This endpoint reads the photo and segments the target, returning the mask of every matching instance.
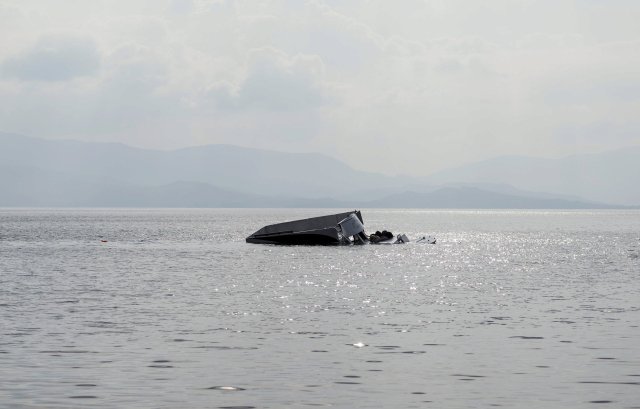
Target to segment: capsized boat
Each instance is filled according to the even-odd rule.
[[[360,210],[353,211],[292,221],[269,225],[262,228],[246,238],[246,243],[294,245],[343,245],[373,243],[365,233],[364,222]],[[409,241],[406,235],[402,234],[388,240],[376,241],[376,244],[388,244],[405,243]],[[426,236],[417,240],[435,244],[435,238],[431,236]]]

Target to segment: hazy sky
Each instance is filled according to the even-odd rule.
[[[246,1],[80,0],[0,0],[0,130],[41,137],[123,142],[130,145],[165,149],[212,143],[227,143],[279,150],[323,152],[342,159],[358,169],[420,175],[451,166],[504,154],[549,156],[598,151],[640,144],[640,0],[405,0]]]

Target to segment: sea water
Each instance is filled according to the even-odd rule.
[[[366,227],[372,231],[385,229],[413,237],[436,235],[438,244],[372,245],[343,247],[258,245],[244,243],[245,237],[266,224],[329,213],[333,210],[249,209],[0,209],[0,408],[264,408],[303,407],[366,408],[531,408],[640,407],[640,211],[514,211],[362,210]]]

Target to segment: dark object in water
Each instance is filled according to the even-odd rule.
[[[385,241],[390,240],[394,237],[393,233],[389,232],[390,231],[383,230],[382,232],[378,231],[377,231],[369,236],[369,239],[371,243],[378,243],[382,241]]]
[[[393,233],[385,230],[381,232],[379,231],[369,236],[366,235],[362,216],[359,210],[355,211],[286,222],[265,226],[246,238],[246,243],[293,245],[344,245],[369,243],[374,244],[400,244],[410,242],[409,238],[404,234],[400,234],[394,239]],[[417,241],[435,244],[435,237],[425,236]]]
[[[246,238],[246,243],[300,245],[328,245],[351,244],[350,236],[358,237],[356,240],[365,240],[363,220],[359,210],[348,212],[292,221],[265,226]]]

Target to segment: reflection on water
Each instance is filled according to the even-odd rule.
[[[281,247],[244,244],[244,237],[266,224],[328,212],[305,210],[37,210],[0,210],[0,406],[15,408],[176,408],[268,408],[318,406],[345,407],[465,407],[581,408],[598,404],[613,407],[640,407],[639,323],[640,213],[636,211],[559,212],[549,211],[363,211],[369,229],[389,229],[415,237],[431,234],[438,236],[437,245],[334,247]]]

